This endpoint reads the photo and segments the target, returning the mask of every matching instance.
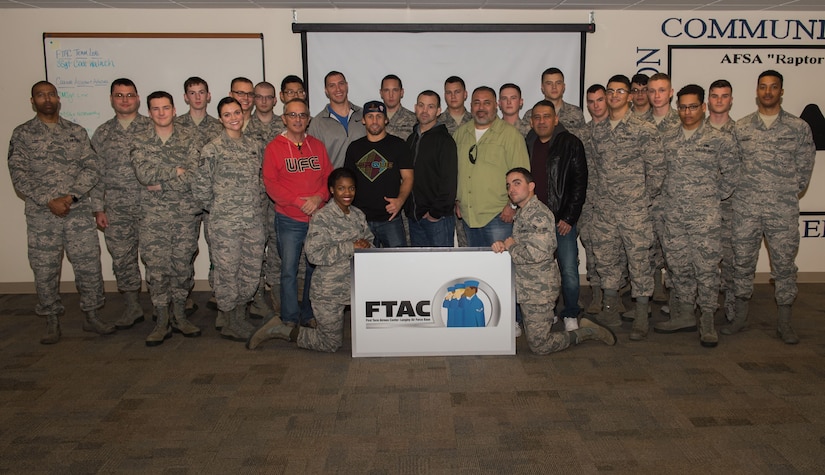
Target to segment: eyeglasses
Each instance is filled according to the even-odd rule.
[[[681,112],[689,111],[694,112],[700,109],[701,105],[699,104],[693,104],[689,105],[679,105],[677,109]]]
[[[275,95],[265,95],[255,94],[254,98],[257,100],[262,100],[267,102],[272,101],[275,99]]]
[[[137,94],[131,93],[124,94],[122,93],[114,93],[113,95],[112,93],[112,97],[119,99],[125,98],[132,99],[137,98]]]
[[[475,164],[477,160],[476,154],[477,148],[477,144],[473,144],[469,150],[469,159],[472,164]]]
[[[310,115],[306,113],[301,113],[291,112],[289,113],[284,113],[284,117],[285,116],[291,119],[297,119],[299,118],[303,120],[307,119]]]
[[[249,92],[233,90],[231,92],[236,95],[243,97],[254,97],[254,92]]]
[[[300,90],[294,91],[295,90],[290,90],[282,91],[282,92],[286,97],[290,97],[303,96],[306,94],[305,90],[301,89]]]
[[[624,95],[628,93],[628,90],[622,88],[616,89],[611,89],[606,89],[607,96],[608,95]]]
[[[631,89],[631,93],[635,95],[638,94],[643,93],[647,93],[648,89],[646,87],[644,88],[633,88]]]

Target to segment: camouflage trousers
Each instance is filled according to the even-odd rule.
[[[59,283],[64,252],[73,268],[76,286],[79,292],[81,309],[85,312],[97,309],[103,306],[104,300],[99,241],[95,221],[89,205],[84,203],[72,209],[66,217],[55,216],[45,206],[26,210],[28,257],[33,272],[38,299],[38,303],[35,310],[38,315],[61,315],[64,311],[59,292]]]
[[[297,346],[306,349],[324,352],[334,352],[341,348],[343,340],[343,330],[344,312],[346,304],[342,304],[340,301],[316,300],[316,297],[311,297],[311,303],[317,324],[316,328],[302,327],[297,338]]]
[[[274,289],[280,289],[281,260],[277,246],[277,233],[275,225],[275,214],[274,207],[267,197],[267,209],[264,214],[266,223],[266,249],[264,261],[262,268],[262,276],[261,280]]]
[[[221,311],[228,311],[239,305],[245,305],[252,300],[259,283],[264,249],[265,233],[263,226],[253,226],[249,228],[243,228],[227,225],[216,225],[212,221],[210,236],[210,253],[213,265],[213,289],[218,307]]]
[[[663,244],[665,232],[665,211],[658,205],[651,206],[651,218],[654,236],[654,239],[650,254],[650,263],[651,271],[661,271],[666,265],[666,253]]]
[[[721,282],[720,289],[726,292],[734,292],[733,275],[733,258],[734,258],[732,245],[733,227],[733,214],[731,200],[725,200],[721,202],[721,220],[722,224],[721,231]]]
[[[703,209],[692,216],[688,217],[677,214],[669,215],[665,223],[664,246],[672,279],[672,284],[680,302],[698,305],[703,312],[714,313],[718,306],[719,266],[721,259],[721,215],[713,210]]]
[[[201,217],[195,215],[188,215],[180,213],[170,213],[162,219],[156,216],[145,217],[140,220],[140,254],[145,266],[146,280],[153,306],[162,307],[169,305],[173,301],[184,302],[193,286],[194,262],[198,248],[198,240]]]
[[[595,208],[593,223],[591,234],[596,262],[596,269],[600,276],[603,288],[609,290],[618,290],[625,284],[624,276],[625,262],[632,287],[632,298],[652,296],[654,285],[650,265],[650,254],[654,239],[652,222],[648,211],[620,212],[614,210],[608,211]]]
[[[530,350],[535,354],[544,355],[563,350],[570,346],[571,341],[569,333],[565,331],[559,332],[552,332],[553,312],[554,307],[553,304],[525,304],[520,304],[522,313],[525,333]]]
[[[577,226],[579,234],[579,238],[585,251],[587,279],[592,287],[601,287],[601,280],[596,270],[595,259],[593,252],[593,240],[591,234],[593,214],[593,210],[592,206],[586,203],[582,210]]]
[[[777,305],[792,305],[797,295],[797,268],[795,261],[798,250],[800,238],[798,223],[799,213],[798,206],[783,206],[759,204],[748,205],[736,200],[733,204],[733,232],[732,245],[734,253],[734,281],[736,298],[750,299],[753,292],[753,285],[760,248],[763,236],[766,242],[771,264],[771,275],[775,283],[775,297]]]
[[[139,205],[124,205],[108,205],[105,210],[109,224],[104,230],[105,241],[106,247],[112,259],[113,272],[115,276],[118,290],[122,292],[133,291],[141,291],[142,279],[139,264],[139,231],[140,209]]]

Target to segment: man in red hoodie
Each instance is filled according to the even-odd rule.
[[[297,276],[300,256],[312,214],[322,207],[328,199],[327,178],[332,169],[325,146],[317,139],[306,133],[310,118],[307,104],[304,100],[295,98],[285,103],[282,118],[287,130],[278,136],[266,147],[264,155],[263,175],[266,191],[275,204],[275,223],[277,238],[277,247],[282,261],[281,272],[281,320],[288,326],[306,325],[313,326],[314,320],[309,298],[311,277],[314,267],[307,262],[302,300],[299,306],[297,291]]]

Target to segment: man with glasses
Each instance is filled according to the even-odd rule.
[[[721,258],[721,229],[722,223],[720,201],[729,197],[733,191],[738,160],[737,146],[731,134],[723,133],[705,124],[705,90],[697,85],[687,85],[677,93],[677,103],[681,126],[664,133],[662,137],[667,173],[660,199],[664,210],[665,230],[663,243],[672,277],[673,291],[677,296],[679,310],[671,308],[672,317],[667,323],[665,333],[696,330],[695,306],[699,307],[701,313],[699,330],[701,346],[716,347],[718,339],[714,326],[714,315],[718,305],[719,265]],[[660,324],[655,324],[654,330],[661,333]]]
[[[481,86],[473,91],[471,105],[473,120],[459,127],[453,135],[457,146],[458,166],[458,180],[456,214],[462,221],[470,247],[490,247],[493,242],[503,240],[511,235],[513,218],[515,211],[502,184],[506,171],[517,167],[530,168],[530,163],[524,139],[516,129],[497,117],[496,92],[488,86]]]
[[[361,108],[351,103],[348,99],[348,83],[343,73],[336,71],[331,71],[324,77],[325,95],[330,101],[321,112],[316,115],[309,125],[308,133],[322,142],[325,146],[334,169],[343,166],[348,146],[354,141],[366,135]]]
[[[638,73],[631,78],[631,99],[632,113],[639,116],[643,116],[647,114],[650,109],[650,103],[648,97],[648,86],[649,78],[646,74]]]
[[[235,98],[241,106],[244,117],[244,131],[251,120],[254,106],[254,90],[252,81],[250,79],[243,77],[237,77],[231,81],[229,96]]]
[[[211,95],[206,81],[199,77],[190,77],[184,83],[184,101],[189,107],[189,111],[185,114],[176,117],[175,124],[184,127],[192,127],[196,128],[207,137],[208,140],[212,140],[221,134],[223,127],[221,123],[217,118],[210,116],[207,112],[207,107],[211,100]]]
[[[9,172],[15,191],[24,198],[29,261],[33,271],[38,301],[35,312],[46,319],[46,332],[40,340],[40,344],[56,344],[61,336],[59,318],[65,312],[59,294],[60,271],[65,252],[73,268],[82,311],[87,315],[82,330],[102,334],[115,332],[115,326],[101,320],[97,314],[104,302],[99,243],[88,195],[99,179],[98,161],[91,147],[85,128],[59,117],[60,97],[54,85],[46,81],[39,81],[31,87],[31,103],[36,112],[35,117],[15,128],[12,134],[8,154]]]
[[[274,205],[278,252],[281,258],[280,289],[281,319],[284,324],[293,327],[300,325],[314,326],[314,320],[309,295],[313,266],[307,262],[302,299],[299,305],[297,277],[300,257],[309,224],[310,217],[330,198],[327,186],[327,178],[332,169],[324,144],[306,132],[310,118],[306,104],[301,98],[286,101],[282,118],[287,130],[269,143],[264,153],[263,175],[265,188]]]
[[[287,75],[282,81],[279,95],[282,104],[286,104],[289,101],[297,98],[302,100],[306,100],[306,91],[304,83],[302,79],[295,75]]]
[[[626,259],[632,286],[632,297],[636,298],[636,316],[630,336],[631,340],[641,340],[647,337],[649,300],[653,292],[653,280],[650,270],[650,251],[654,238],[649,208],[652,201],[660,193],[665,174],[664,159],[660,137],[654,126],[631,114],[629,107],[630,80],[625,75],[614,75],[608,82],[606,90],[608,102],[608,117],[591,128],[590,139],[593,156],[589,179],[594,181],[594,194],[593,244],[597,268],[604,292],[603,309],[598,318],[604,324],[615,327],[622,325],[618,309],[618,291],[622,283],[622,253],[626,253]]]
[[[797,344],[799,340],[791,325],[791,307],[797,295],[797,268],[795,261],[799,245],[799,194],[805,191],[811,178],[816,151],[810,126],[803,120],[784,111],[781,105],[784,92],[782,75],[776,70],[766,70],[758,76],[756,92],[757,111],[737,121],[735,127],[735,136],[741,148],[742,160],[736,192],[732,198],[733,218],[734,283],[736,296],[735,317],[730,326],[722,329],[722,334],[733,334],[741,330],[747,322],[749,302],[753,292],[753,282],[761,244],[764,236],[770,257],[778,314],[777,335],[787,344]]]
[[[401,79],[396,75],[390,74],[382,78],[381,87],[379,91],[381,99],[386,106],[386,110],[388,122],[386,126],[387,133],[401,138],[405,141],[412,132],[413,127],[416,123],[416,117],[413,112],[403,107],[401,100],[404,96],[404,91]]]
[[[135,137],[149,132],[152,128],[152,121],[146,116],[139,114],[140,99],[133,81],[125,77],[113,80],[110,87],[110,100],[115,116],[99,126],[93,134],[91,145],[99,159],[101,179],[91,192],[92,206],[97,226],[104,232],[106,246],[112,258],[112,264],[118,290],[123,296],[126,308],[115,322],[116,329],[125,330],[144,320],[144,313],[139,301],[142,280],[138,259],[141,186],[136,177],[130,156]]]

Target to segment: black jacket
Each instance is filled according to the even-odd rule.
[[[556,221],[563,220],[572,226],[576,224],[580,216],[586,195],[588,172],[584,147],[579,139],[559,124],[555,129],[550,141],[549,157],[533,157],[533,149],[537,136],[533,130],[528,133],[526,141],[532,167],[537,159],[547,159],[547,177],[534,177],[534,180],[547,179],[548,199],[546,204],[554,214]]]
[[[419,136],[418,131],[418,123],[406,141],[414,164],[414,174],[413,189],[405,204],[405,211],[408,217],[420,220],[428,211],[434,219],[454,215],[457,186],[457,151],[455,142],[444,124],[436,125]]]

